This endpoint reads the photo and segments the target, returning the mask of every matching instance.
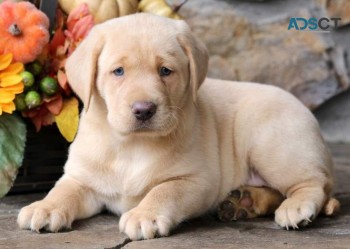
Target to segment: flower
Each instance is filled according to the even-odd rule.
[[[49,44],[50,68],[51,73],[56,76],[59,83],[61,87],[68,96],[71,90],[70,90],[64,68],[66,60],[70,55],[87,35],[91,29],[94,25],[94,19],[93,15],[89,11],[88,6],[85,2],[76,7],[69,15],[67,19],[65,19],[63,13],[59,9],[56,13],[56,18],[57,28],[56,28],[52,39]]]
[[[16,62],[18,63],[12,63],[13,59],[13,55],[11,53],[5,54],[0,55],[0,116],[4,112],[12,114],[11,113],[16,109],[13,100],[15,99],[15,95],[23,92],[24,86],[22,82],[22,77],[18,74],[23,71],[24,67],[22,63]]]

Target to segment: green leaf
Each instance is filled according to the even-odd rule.
[[[0,117],[0,198],[6,195],[12,186],[17,174],[18,170],[22,163],[24,152],[26,136],[26,127],[21,118],[14,114],[2,114]]]

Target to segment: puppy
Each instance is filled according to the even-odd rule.
[[[298,100],[288,93],[275,87],[251,83],[243,83],[206,79],[208,60],[206,48],[192,33],[184,21],[177,21],[147,14],[137,14],[111,20],[95,26],[67,61],[66,72],[72,88],[84,103],[78,134],[70,148],[64,174],[44,199],[23,208],[19,213],[18,222],[20,228],[38,231],[43,229],[53,232],[70,227],[74,220],[90,217],[106,209],[121,216],[119,228],[133,240],[151,239],[157,236],[166,236],[173,227],[185,220],[215,209],[231,190],[244,186],[251,192],[253,207],[260,210],[258,216],[267,213],[269,201],[259,202],[270,191],[261,191],[258,196],[253,194],[256,188],[263,186],[273,189],[286,198],[275,211],[275,221],[282,227],[296,227],[315,218],[325,206],[331,215],[340,203],[331,198],[333,181],[331,157],[321,137],[317,122],[311,113]]]

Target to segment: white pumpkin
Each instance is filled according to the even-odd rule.
[[[75,8],[84,2],[88,5],[90,13],[95,17],[95,22],[100,23],[113,18],[130,14],[136,13],[138,9],[138,5],[139,1],[137,0],[59,0],[58,2],[63,10],[68,14]]]

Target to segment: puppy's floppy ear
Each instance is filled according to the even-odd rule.
[[[85,111],[87,111],[89,107],[92,90],[94,86],[96,80],[98,67],[97,62],[102,49],[104,44],[104,37],[99,31],[97,26],[90,31],[88,35],[78,46],[75,51],[71,54],[66,63],[65,68],[69,84],[73,90],[79,97],[84,103]]]
[[[186,22],[182,21],[178,21],[179,33],[177,39],[189,60],[190,82],[192,89],[193,101],[196,102],[197,96],[197,91],[205,79],[207,74],[208,64],[208,53],[206,48],[204,44],[198,39],[194,36]]]

